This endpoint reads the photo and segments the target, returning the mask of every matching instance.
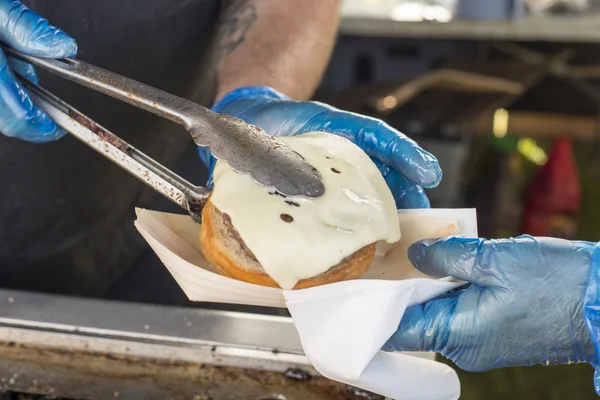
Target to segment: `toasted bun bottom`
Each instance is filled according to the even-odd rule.
[[[200,242],[204,256],[221,274],[238,280],[269,287],[280,287],[277,283],[267,275],[255,257],[245,244],[237,231],[233,226],[228,215],[222,213],[213,206],[209,200],[202,212],[202,222],[200,234]],[[356,279],[364,275],[371,265],[375,256],[376,243],[363,248],[346,258],[341,262],[324,273],[312,278],[300,280],[293,289],[302,289],[347,280]]]

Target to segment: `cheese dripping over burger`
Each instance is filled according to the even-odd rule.
[[[280,138],[289,148],[303,156],[306,161],[318,170],[325,186],[325,194],[317,198],[290,197],[279,194],[274,189],[261,186],[252,180],[250,176],[236,172],[224,161],[217,161],[213,174],[214,186],[209,202],[213,215],[217,210],[229,233],[222,233],[220,237],[234,237],[240,247],[222,246],[222,252],[229,252],[232,257],[218,257],[213,253],[216,239],[214,217],[210,221],[211,227],[202,228],[201,241],[205,255],[222,272],[235,278],[230,269],[256,269],[261,267],[267,275],[283,289],[293,289],[301,281],[325,274],[335,266],[343,266],[344,261],[359,257],[361,249],[372,246],[369,263],[373,260],[375,242],[383,240],[393,244],[401,238],[394,198],[379,170],[363,150],[348,140],[336,135],[320,132],[314,132],[297,136]],[[246,262],[231,253],[247,252],[255,263],[253,267],[237,265]]]

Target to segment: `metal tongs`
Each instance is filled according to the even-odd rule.
[[[319,173],[298,154],[292,151],[280,141],[259,128],[227,115],[215,113],[195,103],[81,61],[70,59],[57,60],[37,58],[20,53],[13,49],[2,46],[6,54],[47,70],[57,75],[108,95],[180,124],[190,133],[196,144],[209,147],[212,154],[218,159],[225,160],[237,172],[249,174],[256,182],[289,196],[317,197],[323,194],[324,188]],[[58,125],[174,202],[185,208],[196,222],[200,223],[202,206],[206,203],[209,189],[193,185],[171,171],[38,85],[23,78],[22,83],[28,90],[35,104],[46,112]]]

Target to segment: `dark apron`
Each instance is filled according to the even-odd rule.
[[[93,296],[102,294],[138,260],[148,256],[148,247],[133,226],[135,207],[156,208],[160,196],[100,155],[70,136],[54,143],[36,145],[0,136],[0,287]],[[208,51],[219,9],[218,0],[30,0],[26,4],[77,40],[81,59],[205,105],[211,105],[216,85],[215,64]],[[177,125],[92,91],[40,72],[42,85],[158,161],[177,170],[195,183],[204,184],[205,170],[195,153],[193,144],[187,133]]]

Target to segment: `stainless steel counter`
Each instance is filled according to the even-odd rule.
[[[207,310],[111,302],[0,290],[0,389],[80,399],[194,399],[198,400],[243,399],[357,399],[366,394],[320,377],[303,354],[297,333],[290,318]]]

